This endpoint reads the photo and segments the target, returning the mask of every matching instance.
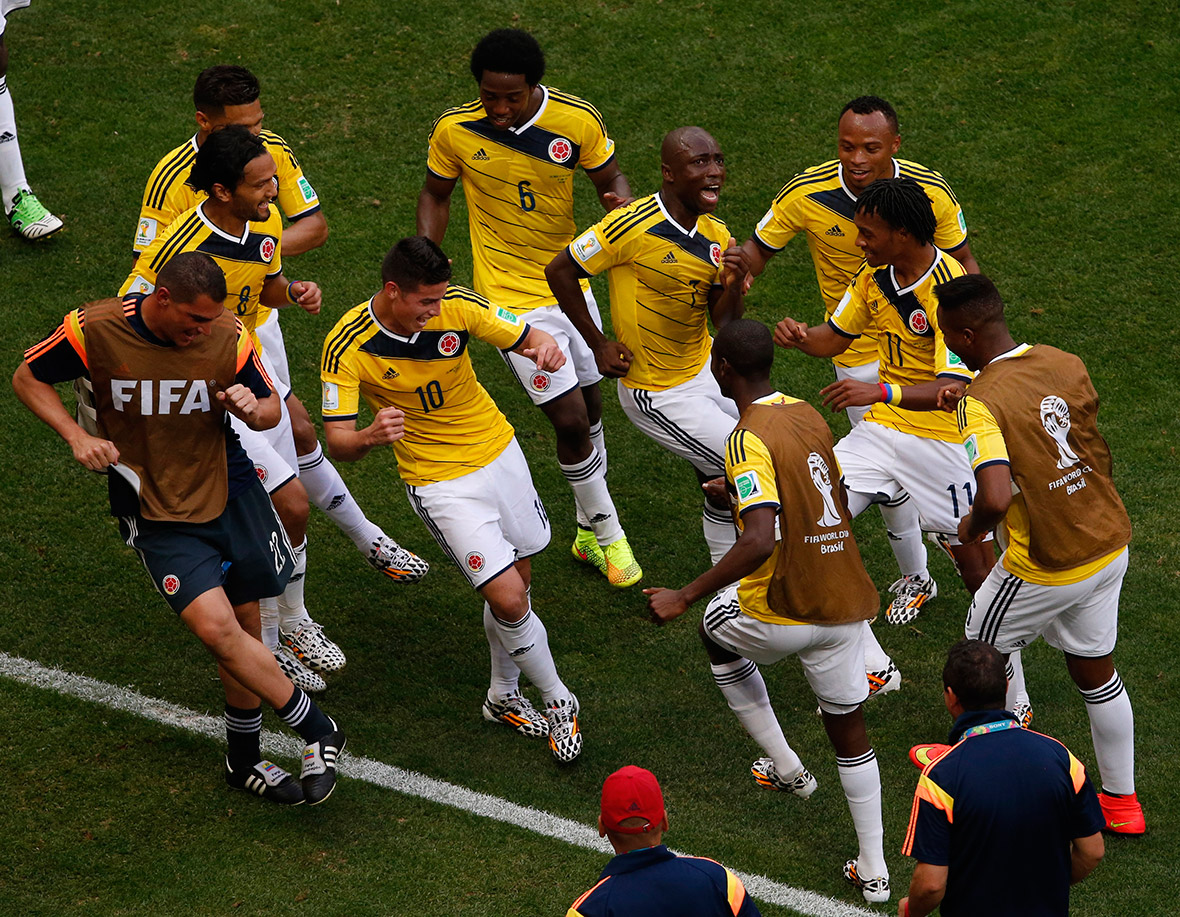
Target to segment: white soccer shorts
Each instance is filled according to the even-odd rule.
[[[834,446],[847,489],[866,495],[884,494],[891,502],[908,492],[918,508],[922,530],[947,535],[952,545],[959,543],[957,536],[959,519],[969,513],[975,490],[974,475],[962,445],[903,433],[870,420],[858,425]]]
[[[652,391],[628,388],[619,380],[618,395],[623,411],[637,428],[667,450],[689,461],[704,475],[712,478],[724,475],[726,439],[736,426],[739,416],[735,403],[722,395],[707,360],[694,378],[664,391]]]
[[[232,426],[255,467],[256,473],[269,495],[298,475],[298,462],[290,417],[285,398],[280,398],[281,416],[277,425],[267,430],[259,431],[253,430],[236,417],[230,415]],[[264,369],[276,385],[282,384],[277,381],[270,350],[264,349],[261,359]]]
[[[290,373],[283,335],[279,322],[279,310],[260,307],[260,312],[266,315],[255,329],[263,353],[269,360],[268,371],[281,397],[285,399],[291,391]]]
[[[542,503],[534,488],[524,455],[514,438],[499,456],[488,465],[458,478],[424,485],[405,485],[410,504],[446,553],[467,577],[473,587],[478,589],[520,560],[537,554],[549,544],[550,526]]]
[[[1128,566],[1129,552],[1125,549],[1118,557],[1101,570],[1082,581],[1066,585],[1040,585],[1022,579],[1004,569],[1003,558],[995,565],[974,597],[968,613],[965,629],[966,637],[988,642],[1005,654],[1019,650],[1043,636],[1048,645],[1072,655],[1088,658],[1105,656],[1113,651],[1117,636],[1119,598],[1123,579]]]
[[[28,7],[32,0],[0,0],[0,35],[3,35],[6,27],[6,17],[14,10]]]
[[[868,696],[864,659],[864,621],[836,625],[774,624],[760,621],[741,611],[736,586],[732,585],[717,593],[709,603],[702,621],[710,639],[729,651],[749,659],[760,665],[772,665],[791,655],[798,655],[809,684],[821,705],[831,713],[842,714],[864,702]]]
[[[567,360],[559,370],[553,373],[537,369],[534,360],[509,351],[501,351],[501,356],[535,405],[542,405],[566,394],[575,389],[595,384],[602,379],[592,351],[568,317],[555,305],[537,308],[520,316],[521,320],[553,336]],[[592,291],[588,288],[584,293],[588,310],[598,329],[602,329],[601,315]]]
[[[879,361],[874,361],[870,363],[858,366],[843,366],[832,363],[837,382],[847,379],[874,384],[879,384]],[[856,427],[863,419],[873,405],[866,405],[845,408],[845,413],[852,427]]]

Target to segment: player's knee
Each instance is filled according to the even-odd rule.
[[[182,618],[190,630],[215,657],[219,659],[225,656],[234,642],[243,632],[227,602],[224,607],[212,607],[210,603],[202,601],[200,606],[195,602],[182,612]]]
[[[305,416],[297,420],[292,414],[292,431],[297,455],[302,456],[315,452],[318,445],[318,437],[314,426],[309,419]]]
[[[720,665],[738,660],[739,656],[723,648],[711,638],[702,619],[698,626],[698,634],[711,663]]]
[[[556,400],[545,405],[545,412],[553,426],[559,442],[569,447],[588,444],[590,424],[586,410],[586,406],[578,391],[574,391]]]
[[[307,493],[301,482],[297,478],[293,478],[271,494],[271,500],[287,534],[292,543],[297,545],[302,542],[306,534],[310,511]]]
[[[514,593],[508,594],[500,594],[492,598],[487,598],[494,616],[504,623],[511,624],[518,622],[524,618],[529,610],[529,603],[525,591],[521,590],[518,594]]]

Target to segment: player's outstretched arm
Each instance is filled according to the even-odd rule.
[[[797,349],[810,356],[829,358],[844,352],[854,339],[836,333],[829,325],[809,326],[788,316],[777,323],[774,334],[775,345],[790,349]]]
[[[119,453],[117,447],[108,440],[90,435],[78,425],[65,408],[54,386],[37,380],[26,362],[22,362],[14,374],[12,382],[14,391],[18,398],[35,416],[52,429],[69,445],[76,460],[85,467],[93,471],[99,471],[118,462]]]
[[[545,276],[556,301],[594,353],[599,371],[608,377],[617,378],[625,376],[629,370],[633,355],[623,343],[606,338],[592,320],[580,285],[580,276],[567,251],[563,250],[556,255],[545,269]]]
[[[322,305],[322,292],[316,283],[309,281],[290,281],[281,273],[266,279],[258,298],[261,304],[273,309],[279,309],[295,305],[312,315],[318,315]]]
[[[969,514],[960,520],[958,531],[960,541],[964,544],[973,543],[996,528],[1004,518],[1011,502],[1012,490],[1010,467],[1005,463],[996,463],[976,469],[975,476],[977,491]]]
[[[424,185],[418,200],[416,218],[418,234],[429,238],[437,244],[441,245],[448,225],[451,198],[457,179],[443,179],[428,171]]]
[[[744,311],[744,295],[749,266],[743,250],[737,246],[736,239],[731,237],[727,248],[722,255],[722,286],[711,288],[708,301],[710,316],[716,329],[720,329],[730,321],[741,317]]]
[[[565,364],[566,356],[554,338],[546,332],[530,325],[528,333],[514,352],[533,360],[538,369],[548,372],[555,372]]]
[[[601,169],[587,173],[594,184],[603,208],[608,212],[630,203],[635,199],[626,176],[622,173],[617,160],[613,160]]]
[[[648,588],[643,591],[648,597],[648,608],[654,623],[661,625],[681,615],[696,601],[756,571],[773,553],[775,543],[774,524],[778,512],[773,507],[759,506],[751,509],[742,516],[743,530],[734,545],[715,566],[681,589]]]
[[[282,234],[282,255],[284,259],[298,255],[321,246],[326,242],[329,233],[327,221],[324,212],[320,210],[295,220],[285,227]]]
[[[329,456],[336,461],[358,461],[378,446],[391,444],[402,438],[405,432],[405,414],[398,408],[388,405],[377,412],[371,424],[360,430],[356,430],[356,420],[338,421],[324,420],[324,427]]]

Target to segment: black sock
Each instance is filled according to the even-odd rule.
[[[317,705],[299,687],[293,687],[293,694],[287,703],[276,711],[280,718],[297,732],[308,744],[335,730],[335,723],[319,709]]]
[[[261,706],[250,709],[238,708],[226,703],[225,708],[226,733],[228,745],[228,756],[232,765],[250,767],[261,760],[260,743],[260,736],[262,717]]]

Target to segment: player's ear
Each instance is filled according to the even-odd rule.
[[[891,153],[895,155],[898,151],[900,146],[901,138],[899,134],[895,134],[891,146]]]

